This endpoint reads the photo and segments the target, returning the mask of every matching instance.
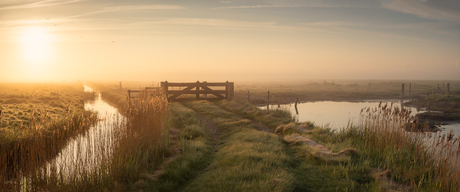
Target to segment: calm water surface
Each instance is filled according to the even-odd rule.
[[[79,175],[78,172],[89,171],[95,171],[96,168],[100,167],[100,164],[104,158],[110,156],[114,142],[114,132],[116,128],[120,129],[123,128],[122,123],[124,118],[118,111],[118,110],[102,100],[100,94],[96,93],[96,99],[93,101],[87,101],[84,106],[86,110],[90,110],[98,113],[99,121],[89,129],[87,133],[70,140],[67,145],[56,158],[49,162],[46,167],[49,170],[54,169],[58,172],[62,172],[65,175]],[[93,92],[93,90],[85,85],[85,92]],[[74,166],[78,164],[83,164],[85,167]],[[76,167],[79,167],[77,171]]]
[[[345,127],[349,124],[356,124],[359,119],[359,114],[363,108],[369,107],[373,108],[378,107],[380,101],[374,100],[367,100],[369,101],[357,102],[337,102],[331,101],[313,102],[299,103],[297,106],[299,114],[296,115],[294,104],[280,105],[269,105],[270,109],[280,109],[287,110],[294,114],[293,118],[300,122],[310,121],[320,126],[326,126],[337,130]],[[460,126],[459,122],[448,122],[450,125],[443,125],[439,128],[444,132],[449,132],[451,129],[458,137],[460,134]],[[387,103],[389,106],[393,101],[393,105],[401,108],[401,100],[383,100],[381,104]],[[424,112],[423,110],[419,110],[413,107],[403,107],[412,111],[410,115],[415,115],[420,112]],[[268,107],[264,106],[259,109],[265,109]]]

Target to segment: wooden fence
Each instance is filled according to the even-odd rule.
[[[192,83],[173,83],[166,81],[161,82],[161,86],[165,91],[168,97],[168,100],[173,101],[177,101],[183,99],[188,99],[186,98],[177,98],[183,95],[195,95],[195,99],[203,100],[207,100],[226,99],[228,100],[233,98],[234,94],[234,82],[205,82],[207,81],[199,82],[199,81]]]

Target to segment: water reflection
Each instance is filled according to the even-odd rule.
[[[292,116],[299,122],[311,121],[320,126],[327,126],[333,129],[337,130],[348,126],[348,124],[353,124],[357,125],[357,123],[361,109],[368,107],[374,108],[379,106],[380,101],[376,100],[368,100],[361,102],[340,102],[328,101],[314,102],[298,103],[297,107],[299,114]],[[460,124],[457,122],[445,122],[449,125],[442,125],[440,128],[442,132],[448,132],[452,129],[456,136],[460,135]],[[290,111],[292,114],[296,114],[294,104],[289,104],[285,105],[269,105],[270,110],[278,109]],[[382,104],[386,103],[401,108],[402,100],[383,100]],[[414,107],[403,107],[411,111],[411,115],[415,115],[420,112],[424,112],[424,109],[418,109]],[[259,108],[266,110],[266,105]]]
[[[378,107],[380,101],[349,102],[320,101],[322,102],[314,102],[298,103],[297,107],[300,114],[293,116],[298,122],[310,121],[314,122],[317,126],[324,126],[326,125],[333,129],[340,129],[346,127],[350,123],[354,124],[358,122],[360,110],[366,107]],[[294,104],[289,104],[287,105],[270,105],[270,109],[278,109],[287,110],[291,112],[291,114],[296,114]],[[390,106],[392,101],[394,106],[401,107],[401,102],[397,100],[389,100],[385,101],[382,101],[382,105],[386,103]],[[412,116],[418,113],[417,108],[407,107],[405,108],[412,111]],[[261,107],[261,109],[266,109],[266,107]]]
[[[58,156],[47,164],[44,171],[48,172],[55,171],[65,176],[69,176],[84,175],[84,173],[97,171],[96,169],[101,167],[101,162],[108,157],[109,157],[115,142],[113,136],[115,131],[120,131],[123,127],[124,118],[118,111],[118,110],[102,100],[100,94],[96,94],[97,96],[94,101],[87,101],[84,106],[86,110],[90,110],[98,113],[99,121],[89,129],[87,133],[80,136],[69,141],[67,145],[58,155]],[[85,85],[85,92],[92,92],[93,90]],[[84,163],[84,167],[78,166]]]

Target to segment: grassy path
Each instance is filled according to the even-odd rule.
[[[206,117],[211,119],[218,127],[218,134],[220,138],[218,149],[215,155],[215,159],[203,173],[199,175],[184,188],[184,191],[290,191],[294,188],[293,181],[294,175],[290,173],[289,156],[286,152],[285,146],[277,135],[264,132],[258,131],[256,126],[250,120],[244,119],[233,113],[224,110],[209,102],[203,101],[196,101],[184,104]]]
[[[156,182],[144,191],[265,191],[381,191],[379,182],[373,179],[369,161],[358,154],[349,156],[337,157],[330,157],[318,155],[316,149],[303,142],[289,142],[287,138],[308,137],[327,147],[334,153],[351,146],[350,139],[339,134],[332,134],[329,129],[314,127],[309,123],[310,132],[306,133],[296,132],[291,126],[299,126],[290,121],[279,111],[263,111],[234,103],[213,103],[205,101],[194,101],[192,102],[171,104],[174,115],[174,127],[181,130],[178,142],[174,145],[183,150],[178,157],[164,166],[164,175]],[[275,134],[276,125],[291,127],[291,131]],[[254,120],[245,119],[241,116],[247,117]]]

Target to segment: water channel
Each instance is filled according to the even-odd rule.
[[[86,134],[81,135],[68,141],[67,145],[61,151],[53,160],[49,161],[46,167],[47,171],[55,170],[56,172],[66,176],[76,176],[95,171],[100,167],[101,162],[109,157],[115,142],[116,137],[114,137],[115,131],[119,131],[124,127],[122,126],[124,117],[119,113],[117,109],[111,106],[101,99],[101,95],[99,93],[95,93],[96,97],[94,101],[86,101],[84,105],[85,110],[93,111],[97,113],[99,118],[98,122],[90,127]],[[83,90],[86,92],[93,92],[93,89],[85,85]]]

